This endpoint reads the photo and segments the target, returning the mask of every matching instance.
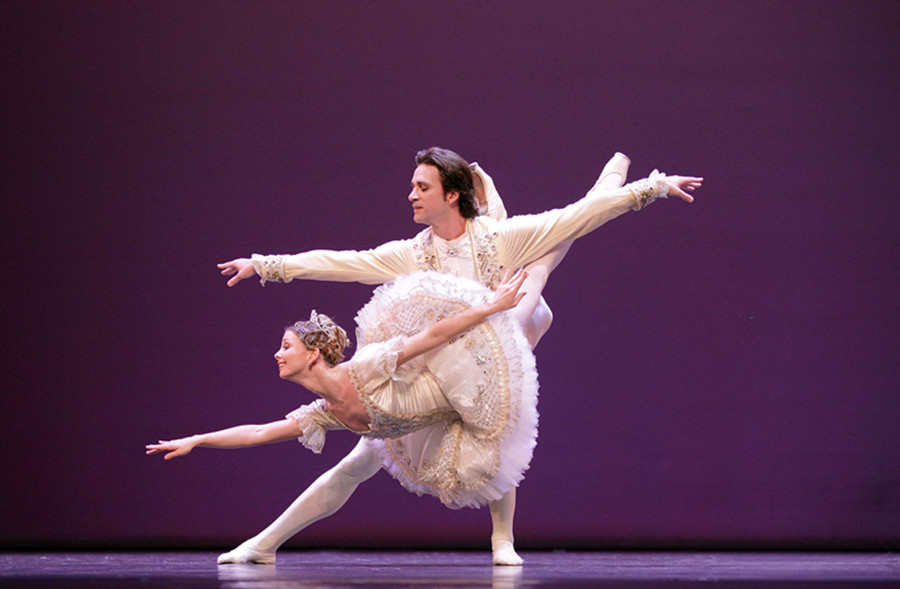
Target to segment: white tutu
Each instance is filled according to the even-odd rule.
[[[537,404],[538,384],[534,357],[520,326],[507,312],[492,316],[445,345],[411,362],[415,372],[429,371],[455,412],[452,419],[439,422],[398,438],[366,440],[379,452],[384,467],[407,489],[418,494],[433,494],[451,508],[477,507],[500,498],[521,481],[530,463],[537,436]],[[444,317],[490,300],[493,292],[474,281],[432,272],[420,272],[400,277],[378,288],[370,301],[357,314],[357,347],[413,334]],[[398,394],[404,395],[402,381],[410,377],[396,374]]]

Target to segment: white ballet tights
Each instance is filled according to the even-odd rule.
[[[543,289],[551,272],[559,263],[571,247],[572,242],[568,241],[559,245],[539,259],[529,264],[525,268],[529,274],[520,290],[526,294],[517,306],[510,311],[522,327],[533,350],[539,341],[549,328],[552,322],[553,316],[549,307],[541,295]]]
[[[572,245],[572,240],[558,245],[543,256],[525,266],[529,274],[521,289],[526,295],[511,312],[523,328],[523,330],[533,350],[537,343],[550,327],[553,317],[551,310],[541,295],[551,272],[558,266]],[[608,190],[621,187],[625,182],[630,161],[626,156],[617,152],[604,167],[595,185],[595,189]]]
[[[523,561],[516,552],[514,548],[513,523],[515,508],[516,488],[514,487],[505,494],[501,500],[491,502],[489,506],[493,529],[491,539],[493,565],[515,566],[522,565]]]
[[[381,462],[376,452],[368,446],[365,439],[361,439],[355,448],[334,467],[319,477],[270,525],[257,535],[246,541],[233,551],[221,555],[218,560],[219,564],[234,564],[252,562],[263,564],[274,563],[275,551],[288,539],[309,525],[334,513],[344,505],[360,483],[370,478],[381,469]]]
[[[309,525],[331,515],[341,508],[360,484],[378,472],[382,465],[375,451],[362,438],[354,449],[334,467],[319,477],[268,527],[233,550],[218,557],[218,564],[240,564],[245,563],[274,564],[276,551],[283,543]],[[515,487],[500,499],[489,504],[493,527],[492,540],[493,562],[497,565],[521,565],[522,561],[513,548],[514,537],[512,527],[515,508]]]

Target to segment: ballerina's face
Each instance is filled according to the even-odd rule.
[[[274,356],[278,365],[279,376],[283,379],[289,379],[307,369],[309,360],[309,351],[293,331],[287,330],[284,334],[281,345]]]

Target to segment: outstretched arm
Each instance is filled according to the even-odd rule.
[[[146,444],[146,454],[150,455],[165,452],[165,460],[189,454],[195,447],[236,448],[242,448],[283,441],[298,438],[302,433],[294,419],[288,418],[262,425],[242,425],[214,432],[173,440],[160,440],[158,444]]]
[[[526,294],[518,292],[528,273],[520,269],[515,275],[506,277],[496,290],[491,301],[465,310],[450,316],[433,324],[424,330],[411,336],[404,341],[403,348],[398,357],[397,362],[398,366],[418,356],[450,341],[454,337],[465,331],[491,315],[515,307]]]
[[[606,189],[599,184],[590,190],[585,197],[561,209],[557,209],[534,215],[524,215],[511,217],[500,223],[500,231],[509,256],[508,262],[511,267],[526,265],[542,256],[560,243],[584,236],[606,222],[631,210],[640,210],[657,198],[672,196],[691,202],[695,199],[691,194],[702,185],[703,179],[699,177],[683,176],[667,176],[655,173],[649,178],[636,181],[620,188]]]
[[[218,264],[221,274],[229,278],[227,285],[232,287],[243,279],[259,276],[263,283],[267,281],[286,283],[295,279],[322,280],[342,282],[359,282],[367,284],[380,284],[391,280],[402,274],[410,273],[418,269],[412,240],[390,241],[370,250],[313,250],[293,255],[254,255],[250,258],[241,258]]]

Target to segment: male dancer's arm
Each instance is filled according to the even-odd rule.
[[[293,255],[262,255],[254,254],[252,258],[239,258],[218,265],[223,275],[229,277],[228,286],[234,286],[243,279],[259,275],[263,284],[268,281],[287,283],[296,278],[313,280],[375,284],[387,282],[402,274],[408,274],[420,269],[416,262],[414,240],[392,241],[370,250],[313,250]],[[506,219],[506,212],[492,179],[477,163],[472,163],[473,171],[487,197],[487,213],[495,219]]]
[[[398,275],[411,273],[416,270],[412,240],[397,240],[388,242],[373,249],[360,251],[350,250],[339,251],[327,250],[314,250],[284,257],[283,270],[286,283],[295,278],[302,279],[347,282],[360,282],[366,284],[378,284],[390,281]]]
[[[412,240],[400,240],[389,242],[373,249],[360,251],[350,250],[313,250],[292,255],[264,255],[254,254],[252,258],[239,258],[218,265],[224,276],[231,276],[227,286],[233,286],[243,279],[258,275],[264,285],[265,281],[289,282],[295,278],[314,280],[376,284],[387,282],[399,275],[411,273],[418,269],[415,262],[415,254]]]
[[[596,185],[581,199],[561,209],[556,209],[533,215],[520,215],[512,217],[498,223],[498,232],[506,252],[506,258],[510,268],[517,268],[537,259],[561,243],[582,237],[607,222],[629,211],[642,209],[658,197],[664,198],[669,192],[691,202],[693,198],[681,189],[693,190],[702,179],[675,176],[667,179],[660,175],[658,182],[655,177],[638,181],[616,189],[601,189]],[[697,181],[689,186],[688,180]]]

